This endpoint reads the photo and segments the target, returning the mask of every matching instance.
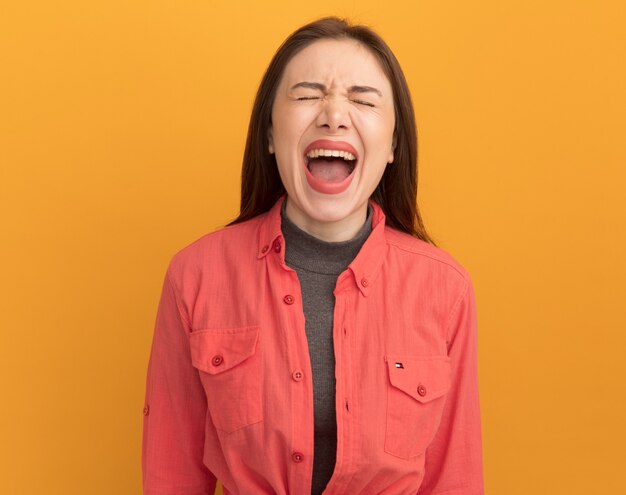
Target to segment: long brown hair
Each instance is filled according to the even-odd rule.
[[[380,36],[367,26],[349,24],[346,20],[336,17],[324,17],[300,28],[291,34],[278,49],[264,75],[259,87],[252,110],[243,160],[241,184],[241,200],[239,216],[227,225],[243,222],[269,210],[280,196],[286,192],[280,177],[274,155],[269,153],[267,131],[271,123],[271,113],[276,91],[285,68],[292,57],[309,44],[322,39],[353,39],[367,47],[377,58],[392,87],[394,100],[396,145],[393,166],[387,166],[380,182],[372,194],[371,199],[380,205],[386,217],[386,225],[436,245],[426,231],[416,202],[417,190],[417,136],[414,112],[409,90],[402,70],[395,56]]]

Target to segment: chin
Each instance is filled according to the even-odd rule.
[[[305,212],[308,216],[317,221],[322,222],[337,222],[342,220],[353,214],[353,209],[351,204],[348,204],[348,198],[340,199],[341,198],[331,197],[312,201],[313,208],[309,211]]]

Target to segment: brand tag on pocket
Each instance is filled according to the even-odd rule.
[[[404,368],[404,367],[402,363],[403,362],[396,362],[395,364],[395,368],[405,369]]]

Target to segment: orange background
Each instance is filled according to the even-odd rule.
[[[322,15],[336,14],[374,26],[389,43],[404,68],[415,102],[419,133],[421,202],[426,223],[441,247],[453,254],[474,276],[479,312],[479,357],[486,491],[490,495],[626,493],[623,471],[626,405],[625,177],[626,8],[623,1],[528,0],[510,1],[321,1],[297,7],[287,1],[241,3],[229,1],[26,1],[3,2],[0,17],[0,196],[2,268],[0,372],[2,399],[0,410],[0,492],[10,494],[139,494],[141,430],[145,376],[158,298],[167,262],[176,250],[234,218],[238,208],[240,165],[251,105],[262,74],[278,45],[295,28]]]

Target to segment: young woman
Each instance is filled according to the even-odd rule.
[[[483,493],[482,459],[477,370],[477,336],[474,292],[469,275],[451,256],[435,246],[424,229],[417,206],[417,138],[410,93],[398,62],[382,38],[365,26],[351,26],[338,18],[324,18],[298,29],[278,49],[262,81],[253,108],[243,163],[240,216],[226,227],[203,236],[174,255],[167,270],[157,316],[147,378],[142,461],[145,495],[212,494],[219,478],[226,494],[417,494],[476,495]]]

